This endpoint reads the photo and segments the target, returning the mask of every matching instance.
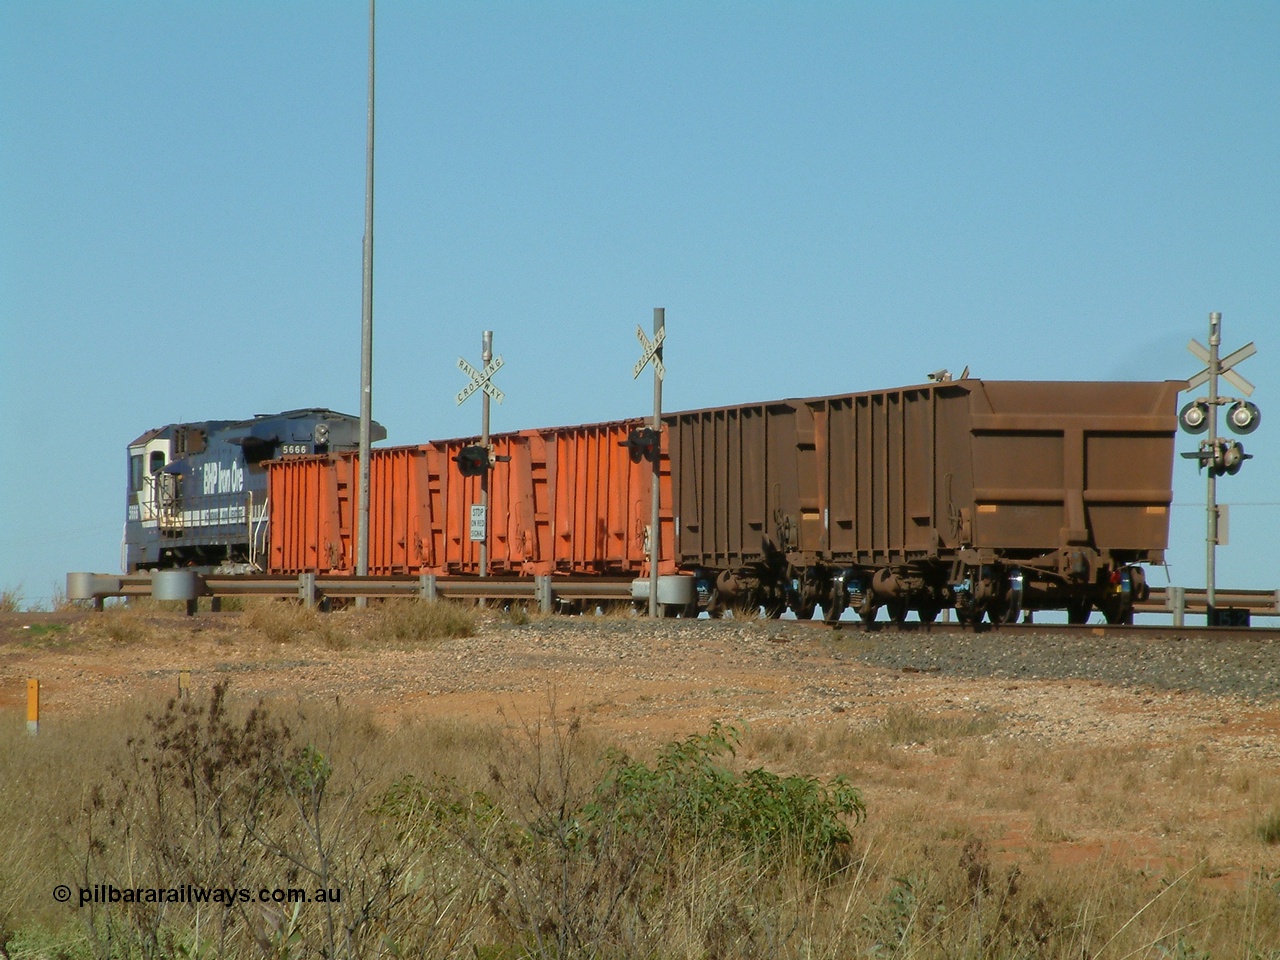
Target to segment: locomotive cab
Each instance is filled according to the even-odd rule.
[[[171,474],[166,474],[165,470],[172,460],[172,445],[171,440],[162,429],[143,436],[129,448],[129,492],[130,498],[128,519],[149,522],[156,522],[163,511],[165,503],[172,503],[176,496],[176,478]]]

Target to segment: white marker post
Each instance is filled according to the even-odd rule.
[[[656,618],[658,614],[658,575],[660,528],[660,483],[661,413],[662,383],[665,377],[662,346],[665,336],[665,308],[654,308],[654,337],[651,342],[645,335],[641,327],[637,326],[637,336],[642,346],[642,356],[633,368],[633,379],[637,379],[644,368],[652,361],[654,369],[654,410],[652,426],[656,445],[652,462],[651,518],[649,546],[650,582],[649,591],[649,615]]]
[[[27,678],[27,730],[30,736],[37,735],[39,727],[40,699],[40,681],[36,678]]]

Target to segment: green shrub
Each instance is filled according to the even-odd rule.
[[[485,876],[497,944],[522,945],[519,957],[662,956],[671,950],[670,932],[680,929],[684,955],[773,957],[793,932],[776,924],[772,914],[740,909],[744,901],[788,890],[799,878],[825,885],[848,862],[851,837],[847,820],[862,820],[866,810],[857,791],[843,781],[779,776],[759,768],[736,774],[720,761],[732,754],[740,736],[738,729],[714,724],[710,732],[667,744],[652,766],[612,751],[597,763],[582,743],[577,719],[566,724],[553,718],[549,723],[522,726],[527,743],[490,769],[489,789],[465,791],[452,781],[404,778],[383,795],[378,812],[401,828],[401,836],[410,846],[452,837],[449,859],[436,858],[436,868],[449,874]]]
[[[792,856],[809,869],[828,870],[846,865],[851,841],[848,819],[858,824],[866,815],[860,792],[840,776],[825,784],[816,778],[796,776],[783,777],[761,768],[734,774],[722,761],[733,754],[742,737],[740,729],[715,723],[706,735],[694,735],[665,745],[653,766],[614,753],[592,803],[583,813],[590,822],[613,821],[632,834],[645,835],[658,828],[684,844],[702,838],[748,852],[775,865]]]

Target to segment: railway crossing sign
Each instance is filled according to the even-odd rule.
[[[1254,355],[1257,351],[1255,344],[1252,342],[1217,361],[1218,368],[1217,372],[1246,396],[1251,396],[1254,391],[1254,385],[1233,370],[1234,365]],[[1207,366],[1188,380],[1186,390],[1190,391],[1208,382],[1212,374],[1212,352],[1193,338],[1188,345],[1188,350]]]
[[[665,338],[665,327],[659,328],[651,342],[642,329],[638,324],[637,329],[637,337],[642,346],[642,356],[633,368],[633,379],[637,379],[647,364],[652,360],[656,377],[659,381],[665,379],[665,367],[658,352]]]
[[[502,357],[498,356],[487,362],[484,367],[483,371],[478,371],[462,357],[458,358],[458,366],[470,379],[470,383],[461,391],[457,394],[456,402],[459,406],[478,389],[483,391],[486,395],[500,403],[504,400],[504,394],[493,382],[492,377],[503,365]]]

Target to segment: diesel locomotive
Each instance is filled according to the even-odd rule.
[[[186,566],[222,574],[265,570],[266,541],[269,519],[266,462],[282,458],[331,454],[358,449],[359,418],[314,407],[237,421],[221,420],[170,424],[144,433],[128,445],[128,473],[123,565],[124,573]],[[375,423],[371,435],[376,440],[386,439],[385,429]]]

